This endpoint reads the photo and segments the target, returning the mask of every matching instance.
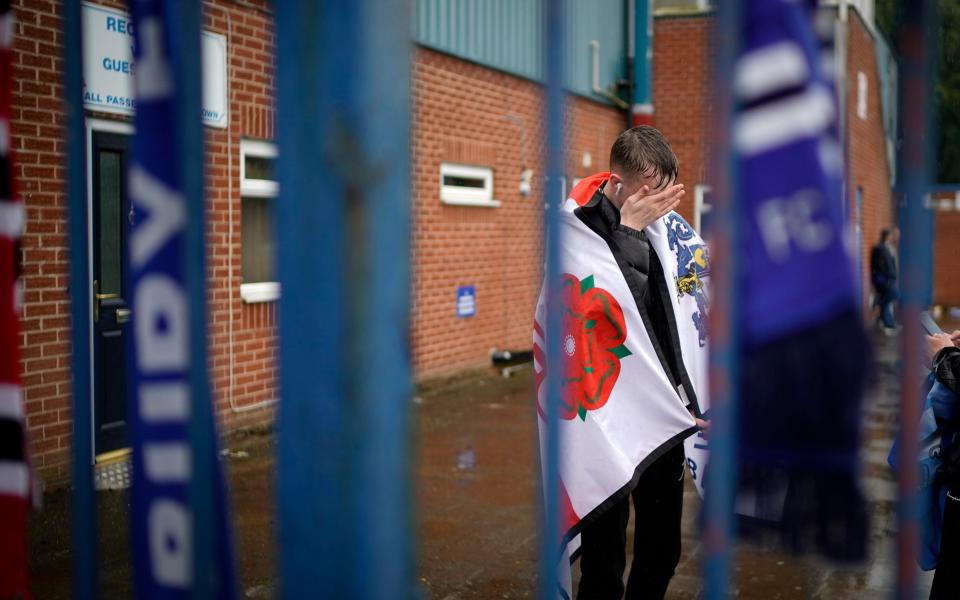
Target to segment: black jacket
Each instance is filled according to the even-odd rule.
[[[943,349],[936,355],[933,365],[933,371],[938,381],[943,385],[947,387],[960,398],[960,348],[954,347],[948,347]]]
[[[676,321],[660,260],[643,232],[621,225],[619,212],[605,196],[599,188],[589,203],[577,209],[575,214],[589,227],[607,242],[629,286],[649,336],[666,374],[683,399],[689,402],[691,410],[699,417],[700,411],[692,384],[683,364]]]
[[[897,278],[897,269],[895,257],[889,248],[886,244],[881,243],[876,245],[872,248],[870,264],[871,266],[871,281],[874,286],[881,293],[887,291],[891,286],[895,285]]]

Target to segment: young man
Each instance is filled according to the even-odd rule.
[[[673,294],[684,295],[683,281],[707,270],[704,258],[700,273],[689,263],[673,265],[673,255],[658,256],[646,229],[671,213],[685,195],[684,185],[676,183],[679,163],[661,132],[643,125],[621,133],[611,148],[609,177],[596,189],[591,200],[579,209],[581,218],[617,251],[619,264],[641,316],[661,369],[693,415],[700,414],[681,347],[704,345],[705,338],[683,341],[680,336],[705,336],[705,331],[674,314]],[[661,445],[650,455],[651,461],[637,469],[640,474],[633,489],[581,530],[581,578],[578,593],[579,600],[611,600],[624,595],[623,574],[626,564],[625,544],[631,496],[635,509],[633,560],[626,588],[627,599],[662,599],[680,558],[680,536],[685,458],[682,437]],[[653,401],[640,389],[631,393],[635,402]],[[692,232],[679,215],[672,214],[680,227]],[[697,427],[706,428],[706,423],[697,417]],[[693,292],[701,284],[698,278],[693,284]]]
[[[895,227],[891,229],[884,229],[881,234],[880,243],[873,247],[871,254],[871,281],[877,294],[875,303],[880,309],[878,322],[889,336],[896,332],[896,322],[894,316],[894,304],[899,298],[897,283],[897,245],[899,241],[899,230]]]

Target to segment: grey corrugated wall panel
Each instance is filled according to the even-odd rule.
[[[529,79],[542,80],[542,26],[543,0],[413,0],[414,11],[413,28],[414,39],[421,45]],[[600,41],[600,85],[605,89],[626,75],[626,0],[565,0],[568,9],[567,56],[567,84],[570,91],[600,100],[592,91],[592,64],[590,40]]]

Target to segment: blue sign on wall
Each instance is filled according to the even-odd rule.
[[[458,318],[473,317],[476,313],[476,293],[475,286],[461,286],[457,288],[456,301],[456,314]]]

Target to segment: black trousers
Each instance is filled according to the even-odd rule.
[[[662,600],[680,558],[680,538],[685,460],[683,445],[679,444],[650,465],[641,476],[636,487],[631,494],[635,509],[635,524],[633,560],[626,588],[626,600]],[[624,595],[623,574],[626,564],[626,529],[628,524],[630,499],[626,496],[581,532],[581,578],[577,595],[578,600],[620,600]]]
[[[949,489],[942,524],[940,553],[931,590],[930,600],[954,600],[960,596],[960,482],[954,482]]]

